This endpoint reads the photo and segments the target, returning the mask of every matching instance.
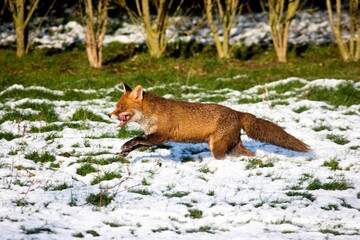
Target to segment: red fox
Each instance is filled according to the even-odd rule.
[[[250,138],[265,142],[296,151],[306,152],[311,151],[309,146],[286,132],[279,126],[269,121],[257,117],[249,113],[239,112],[227,107],[216,104],[192,103],[167,99],[145,92],[141,85],[137,85],[133,90],[127,85],[123,83],[124,92],[117,104],[115,109],[109,116],[120,120],[119,126],[121,127],[130,122],[135,122],[141,125],[145,132],[146,137],[136,137],[126,142],[121,148],[120,156],[125,157],[133,150],[144,147],[149,147],[160,144],[166,141],[185,142],[196,143],[203,142],[207,142],[214,159],[222,159],[228,154],[235,156],[245,155],[246,156],[254,156],[254,153],[243,146],[240,136],[242,128]]]

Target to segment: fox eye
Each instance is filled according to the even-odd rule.
[[[125,110],[126,107],[124,105],[120,105],[120,110]]]

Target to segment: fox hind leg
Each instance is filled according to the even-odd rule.
[[[230,154],[233,156],[255,156],[255,154],[251,151],[244,147],[240,138],[239,137],[239,142],[230,150]]]
[[[209,144],[210,150],[214,158],[218,160],[224,159],[226,155],[227,151],[227,145],[220,141],[210,141]]]
[[[233,132],[227,132],[229,133],[225,134],[221,132],[220,136],[215,134],[210,137],[209,143],[208,143],[212,154],[214,158],[220,160],[220,159],[224,159],[226,155],[232,147],[236,144],[236,140],[240,137],[233,134],[231,133]]]

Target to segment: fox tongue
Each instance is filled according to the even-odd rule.
[[[127,121],[126,115],[120,114],[119,115],[120,121],[119,126],[121,127],[125,125]]]

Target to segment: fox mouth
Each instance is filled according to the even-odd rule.
[[[128,114],[119,114],[118,117],[120,121],[119,125],[120,127],[124,126],[130,119],[132,117]]]

